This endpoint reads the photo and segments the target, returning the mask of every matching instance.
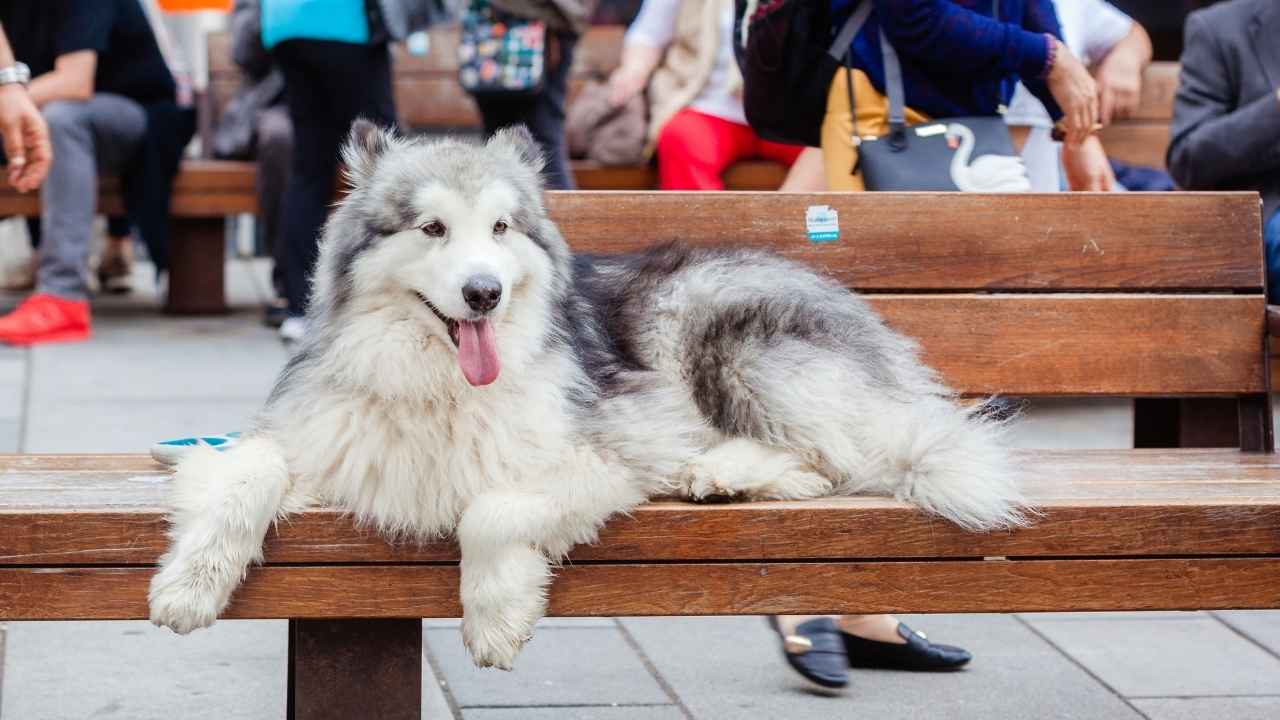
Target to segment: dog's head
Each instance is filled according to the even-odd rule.
[[[551,301],[568,286],[569,251],[545,213],[542,197],[543,154],[524,127],[499,131],[488,143],[402,138],[362,120],[355,122],[343,154],[350,191],[325,229],[313,303],[316,320],[333,322],[341,315],[398,310],[423,327],[424,334],[453,349],[465,379],[476,387],[496,380],[502,365],[500,335],[520,323],[538,322]]]

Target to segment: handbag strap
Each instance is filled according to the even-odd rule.
[[[895,149],[901,149],[906,143],[905,92],[901,65],[898,55],[884,32],[883,22],[879,31],[879,37],[888,103],[888,116],[890,131],[888,140]],[[829,52],[832,57],[843,62],[849,75],[852,69],[851,43],[868,19],[873,5],[872,0],[862,0],[859,6],[842,27]],[[849,96],[851,114],[854,119],[856,137],[856,114],[854,110],[854,99],[851,79],[847,89]],[[993,18],[999,20],[1000,15],[1000,0],[993,0]]]

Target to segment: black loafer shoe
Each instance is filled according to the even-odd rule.
[[[899,635],[906,640],[906,644],[889,643],[870,640],[841,632],[849,667],[888,669],[915,671],[942,671],[959,669],[972,659],[971,653],[961,648],[931,643],[924,634],[912,630],[900,622],[897,629]]]
[[[848,686],[848,663],[840,631],[829,617],[822,617],[807,621],[797,626],[793,634],[782,636],[779,630],[783,645],[784,656],[791,667],[808,680],[825,690],[837,690]],[[771,624],[778,630],[776,622],[771,619]]]

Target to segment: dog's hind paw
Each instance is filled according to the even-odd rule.
[[[163,568],[152,580],[149,596],[149,619],[156,626],[169,628],[178,634],[187,634],[194,630],[209,627],[216,621],[221,603],[214,593],[198,590],[180,577],[174,578]]]

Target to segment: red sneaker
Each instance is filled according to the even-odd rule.
[[[64,299],[50,294],[36,293],[23,302],[12,312],[0,318],[0,343],[23,346],[54,342],[69,342],[86,340],[91,336],[89,302]]]

